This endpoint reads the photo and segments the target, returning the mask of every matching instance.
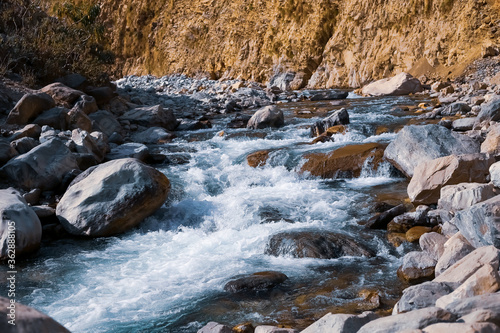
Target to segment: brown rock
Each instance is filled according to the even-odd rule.
[[[422,235],[426,233],[431,232],[432,228],[428,227],[420,226],[417,226],[413,227],[406,232],[406,237],[407,241],[411,242],[415,242],[419,240]]]
[[[443,253],[439,258],[435,268],[436,277],[438,276],[447,269],[451,266],[470,253],[475,249],[459,231],[449,238],[443,246]]]
[[[383,159],[384,146],[377,143],[365,143],[367,144],[351,145],[340,148],[330,153],[314,153],[303,156],[308,161],[301,167],[301,173],[308,172],[314,176],[319,176],[323,178],[348,177],[358,177],[360,174],[367,159],[372,159],[371,163],[376,170]]]
[[[9,124],[17,124],[22,125],[27,123],[34,118],[44,111],[49,109],[55,106],[54,100],[48,95],[44,93],[36,93],[32,94],[27,94],[22,97],[15,106],[10,112],[7,118],[6,122]]]
[[[404,233],[389,232],[388,234],[387,232],[387,238],[388,240],[393,246],[398,247],[403,243],[407,241],[406,236],[406,234]]]
[[[230,281],[224,286],[224,290],[233,293],[250,290],[257,290],[270,289],[282,283],[288,279],[286,275],[282,273],[274,271],[266,271],[262,272],[253,273]]]
[[[261,151],[258,151],[247,155],[247,161],[250,166],[255,168],[260,166],[264,166],[269,156],[269,150],[265,150]]]
[[[80,96],[85,95],[82,91],[76,90],[66,86],[64,84],[56,82],[43,87],[40,91],[47,94],[51,96],[57,104],[60,104],[70,109],[74,104],[80,97]]]

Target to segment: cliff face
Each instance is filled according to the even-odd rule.
[[[231,77],[266,82],[278,73],[292,73],[283,77],[291,88],[312,87],[322,88],[339,87],[357,87],[368,81],[404,71],[417,75],[434,73],[442,78],[459,74],[466,64],[479,57],[485,46],[500,44],[500,4],[495,0],[320,0],[311,1],[291,0],[160,0],[156,1],[138,0],[102,0],[102,17],[111,36],[112,48],[117,55],[122,75],[151,73],[158,76],[175,73],[184,73],[190,75],[206,75],[212,78]]]

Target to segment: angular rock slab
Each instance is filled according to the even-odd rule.
[[[441,188],[440,197],[438,201],[438,209],[442,209],[450,211],[456,211],[466,209],[478,203],[489,199],[499,194],[500,191],[496,190],[493,184],[467,183],[462,183],[455,185],[448,185]]]
[[[401,298],[394,307],[393,314],[403,313],[419,309],[435,306],[438,299],[443,296],[450,294],[454,289],[450,284],[439,282],[428,281],[421,284],[409,287],[404,290]]]
[[[30,121],[44,111],[49,109],[55,106],[55,102],[50,95],[43,93],[33,93],[24,95],[10,112],[7,118],[6,122],[9,124],[16,124],[23,125]]]
[[[15,235],[15,258],[19,258],[21,255],[35,251],[39,248],[42,234],[42,227],[38,217],[17,190],[10,188],[4,190],[0,190],[0,260],[9,259],[9,244],[11,244],[13,238],[9,237],[10,231],[13,231],[12,235]]]
[[[462,317],[476,311],[481,310],[486,310],[491,311],[495,313],[500,313],[500,293],[496,293],[486,294],[454,301],[446,306],[446,310],[447,310],[456,315]]]
[[[434,232],[430,232],[422,235],[419,240],[419,244],[422,250],[428,253],[433,259],[438,260],[443,255],[444,251],[444,245],[448,239],[444,236],[438,233]]]
[[[31,333],[35,332],[40,333],[70,333],[70,331],[65,328],[60,324],[50,317],[32,308],[16,302],[15,305],[15,326],[8,323],[10,311],[8,308],[10,305],[10,299],[4,297],[0,297],[0,332],[5,333]]]
[[[481,145],[481,152],[491,154],[496,156],[500,155],[500,125],[498,122],[497,124],[490,126],[489,130],[484,142]]]
[[[415,125],[405,126],[397,135],[395,139],[389,144],[384,153],[384,157],[389,161],[397,168],[409,177],[413,176],[415,167],[419,164],[423,162],[450,155],[458,155],[479,153],[480,149],[480,144],[475,140],[467,136],[452,131],[442,126],[432,124],[419,126]]]
[[[228,326],[214,322],[209,322],[203,327],[199,330],[198,329],[197,333],[233,333],[232,329]]]
[[[152,214],[166,201],[170,188],[170,184],[166,176],[157,170],[146,165],[135,159],[127,158],[108,162],[87,170],[76,178],[71,184],[57,206],[56,214],[64,228],[73,235],[96,237],[108,236],[124,232],[137,225],[145,218]]]
[[[357,332],[361,327],[369,322],[378,318],[378,317],[375,313],[366,311],[359,315],[345,314],[337,314],[329,313],[324,316],[306,328],[300,333],[329,333],[333,332],[338,333],[346,333]]]
[[[344,125],[349,124],[350,120],[349,119],[349,115],[346,109],[342,107],[342,109],[336,111],[329,116],[323,119],[318,121],[313,125],[311,127],[311,137],[315,137],[320,135],[326,131],[330,127],[338,125]]]
[[[497,196],[472,206],[470,208],[457,212],[453,220],[455,225],[464,236],[471,244],[473,246],[477,248],[482,246],[493,245],[498,248],[500,248],[500,195]]]
[[[474,333],[496,333],[500,332],[500,329],[495,324],[491,323],[438,323],[429,326],[423,329],[423,333],[442,333],[446,332]]]
[[[420,282],[432,279],[434,276],[434,271],[436,263],[436,260],[430,256],[427,252],[415,251],[407,253],[404,257],[402,265],[398,269],[397,274],[400,279],[412,283],[420,283]]]
[[[435,268],[435,273],[436,277],[458,261],[466,256],[470,253],[475,250],[475,249],[460,232],[457,232],[447,240],[444,245],[444,249],[442,254],[439,258]]]
[[[421,329],[438,322],[449,322],[454,320],[455,316],[447,310],[435,307],[429,307],[423,309],[415,310],[410,312],[377,319],[372,321],[361,327],[358,333],[394,333],[405,330],[416,329]]]
[[[363,95],[373,96],[398,95],[407,95],[412,93],[421,92],[423,89],[421,84],[419,80],[415,78],[411,75],[403,72],[391,78],[382,79],[371,83],[363,87],[361,91]]]
[[[466,155],[451,155],[420,163],[414,170],[414,174],[408,186],[408,194],[411,201],[417,204],[432,204],[437,203],[440,197],[441,187],[448,185],[454,185],[469,182],[485,183],[489,172],[489,168],[494,162],[493,158],[483,154],[468,154]]]

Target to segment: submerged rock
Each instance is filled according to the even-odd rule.
[[[288,279],[286,275],[282,273],[274,271],[265,271],[263,272],[259,272],[243,276],[230,281],[224,286],[224,290],[233,293],[250,290],[259,290],[270,289],[282,283]]]
[[[284,126],[284,116],[282,111],[277,109],[276,106],[267,106],[258,110],[257,110],[249,120],[247,124],[247,128],[260,129],[270,127],[279,127]]]
[[[96,237],[108,236],[126,231],[140,223],[143,219],[155,212],[165,201],[170,190],[170,184],[166,176],[157,170],[146,165],[135,159],[127,158],[108,162],[87,170],[76,178],[71,184],[57,206],[56,214],[64,228],[73,235]]]
[[[345,256],[361,256],[372,257],[374,253],[354,239],[346,235],[329,232],[301,231],[294,231],[292,232],[284,232],[273,235],[269,240],[266,249],[264,253],[275,256],[290,256],[298,258],[304,258],[306,257],[324,259],[330,259]]]
[[[387,78],[376,81],[369,84],[363,87],[361,91],[363,95],[375,96],[398,95],[406,95],[422,91],[423,89],[421,84],[419,80],[407,73],[401,73],[391,78]]]
[[[377,215],[376,215],[369,219],[365,226],[372,229],[386,229],[389,222],[398,216],[403,214],[408,210],[404,204],[399,205],[391,208]]]

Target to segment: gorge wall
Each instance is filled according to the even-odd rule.
[[[191,76],[204,75],[213,78],[238,78],[266,82],[278,73],[289,73],[282,76],[292,89],[303,88],[358,87],[366,82],[404,71],[417,75],[452,77],[460,74],[467,64],[480,57],[484,47],[500,45],[500,1],[492,0],[319,0],[312,1],[290,0],[160,0],[156,1],[138,0],[102,0],[102,18],[110,36],[111,48],[116,54],[121,75],[138,74],[151,74],[159,76],[175,73],[183,73]]]

